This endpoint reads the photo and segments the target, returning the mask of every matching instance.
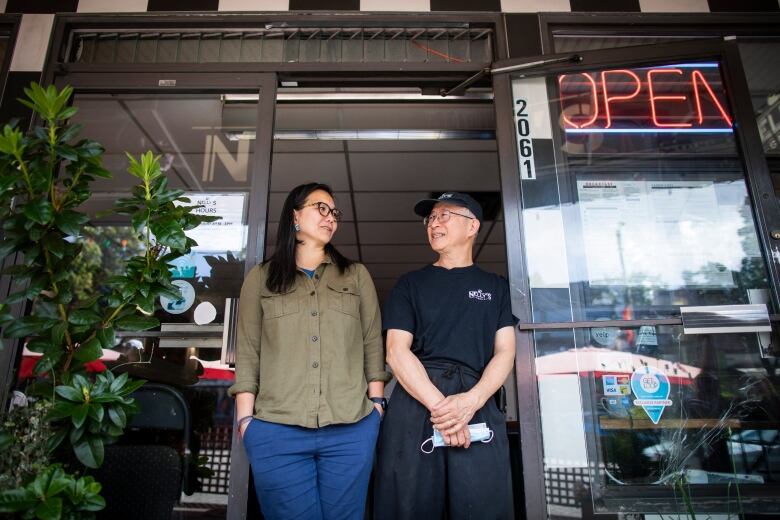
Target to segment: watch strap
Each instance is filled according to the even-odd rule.
[[[369,397],[369,400],[381,406],[383,410],[385,410],[387,406],[387,399],[383,397]]]

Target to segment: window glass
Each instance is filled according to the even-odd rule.
[[[777,54],[780,50],[780,42],[776,41],[759,42],[740,42],[739,47],[752,102],[762,144],[774,182],[776,193],[780,184],[780,70],[776,67],[767,65],[775,62]]]
[[[548,512],[592,509],[601,513],[623,511],[628,499],[635,510],[650,513],[687,512],[682,495],[697,500],[709,485],[733,483],[746,488],[772,485],[780,465],[776,415],[780,410],[769,333],[687,334],[679,324],[637,325],[630,320],[679,318],[681,307],[768,303],[768,282],[736,139],[733,118],[718,62],[673,63],[647,67],[624,67],[513,80],[518,161],[522,203],[523,229],[533,322],[627,321],[625,327],[587,327],[533,332],[540,404]],[[711,507],[736,507],[727,497]],[[746,508],[764,511],[746,497]]]

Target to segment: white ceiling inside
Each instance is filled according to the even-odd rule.
[[[414,204],[434,192],[453,191],[476,192],[500,192],[496,144],[494,140],[306,141],[275,141],[273,152],[266,249],[269,254],[275,244],[279,215],[289,189],[306,182],[324,182],[334,189],[338,206],[346,213],[333,242],[342,253],[365,264],[371,273],[382,301],[401,274],[421,267],[435,260],[420,219],[413,211]],[[276,129],[372,128],[395,128],[479,130],[494,128],[492,103],[478,103],[331,104],[277,104]],[[506,276],[506,260],[503,222],[499,214],[497,221],[484,221],[475,250],[477,262],[487,270]]]

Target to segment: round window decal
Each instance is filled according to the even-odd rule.
[[[173,284],[180,288],[181,296],[179,299],[175,299],[164,296],[160,296],[160,303],[164,311],[173,314],[180,314],[186,312],[193,305],[195,298],[195,289],[188,281],[177,279],[172,281]]]

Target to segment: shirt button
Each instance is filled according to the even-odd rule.
[[[312,363],[312,367],[316,369],[317,367],[318,369],[319,363],[315,361],[315,362]]]
[[[315,279],[319,279],[321,277],[317,274],[315,274],[314,277]]]
[[[311,310],[311,315],[313,316],[317,316],[318,314],[318,312],[313,310],[312,312]]]
[[[348,291],[348,288],[343,288],[343,291],[346,291],[344,292]]]
[[[315,295],[315,291],[313,291],[309,294],[312,296],[314,296]]]
[[[311,338],[313,342],[317,342],[318,341],[318,337],[316,336],[312,336],[312,338]]]

